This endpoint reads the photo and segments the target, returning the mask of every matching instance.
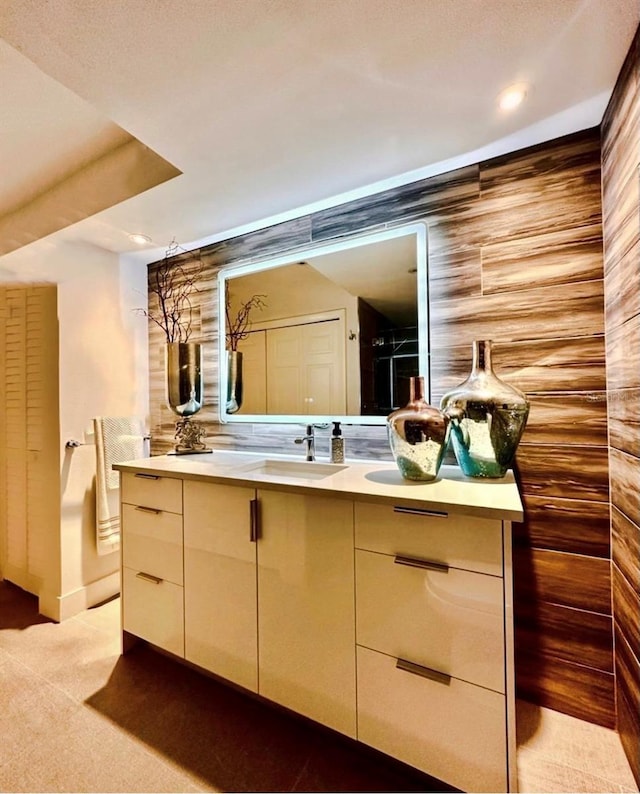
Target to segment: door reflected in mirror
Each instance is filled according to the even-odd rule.
[[[231,383],[228,363],[221,365],[221,421],[322,422],[340,418],[349,423],[382,424],[389,412],[407,403],[409,378],[421,373],[428,384],[428,334],[426,274],[426,230],[424,224],[413,225],[315,247],[262,262],[226,268],[219,273],[221,362],[228,362],[230,350],[237,351],[234,377],[242,379],[240,384]],[[242,394],[241,404],[227,407],[226,394]]]

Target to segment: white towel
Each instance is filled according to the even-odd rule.
[[[93,419],[96,451],[96,537],[98,554],[102,555],[118,550],[120,546],[120,511],[119,472],[112,469],[114,463],[140,458],[145,454],[143,423],[135,417],[98,417]]]

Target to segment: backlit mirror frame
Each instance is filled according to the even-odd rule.
[[[316,245],[308,248],[291,250],[276,257],[255,262],[227,266],[218,271],[219,363],[219,419],[221,423],[320,424],[338,421],[348,425],[385,425],[387,416],[364,415],[320,415],[230,414],[226,413],[227,387],[225,302],[227,281],[238,277],[288,265],[325,254],[330,254],[409,235],[415,235],[416,257],[416,274],[418,329],[418,358],[419,374],[424,377],[426,394],[430,395],[429,350],[428,285],[427,266],[427,229],[424,223],[414,223],[374,233],[369,233]]]

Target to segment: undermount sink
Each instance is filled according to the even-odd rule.
[[[290,461],[270,459],[266,459],[241,468],[243,473],[280,477],[314,480],[322,479],[344,470],[347,466],[338,464],[322,463],[311,461]]]

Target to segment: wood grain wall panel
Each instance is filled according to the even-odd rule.
[[[626,254],[630,252],[637,243],[639,238],[638,223],[638,207],[640,199],[640,186],[638,182],[638,174],[634,170],[619,188],[611,187],[615,192],[615,203],[609,205],[603,219],[604,246],[611,263],[617,262]]]
[[[610,616],[548,603],[541,603],[532,608],[528,605],[522,605],[516,609],[515,618],[516,642],[521,654],[527,648],[534,654],[567,661],[612,673],[614,669],[613,659],[612,620]]]
[[[528,649],[520,654],[516,648],[516,690],[519,697],[548,708],[554,709],[609,728],[615,728],[614,675],[607,672],[559,659],[546,658]]]
[[[611,476],[611,503],[637,525],[640,525],[640,500],[638,496],[640,492],[640,458],[627,454],[611,447],[609,461]]]
[[[480,297],[482,289],[480,248],[476,246],[460,250],[444,250],[433,253],[429,245],[428,258],[429,301],[452,299],[464,297]]]
[[[630,584],[635,590],[637,595],[640,596],[640,571],[638,564],[640,557],[640,527],[632,522],[613,505],[611,512],[612,526],[612,558],[614,563],[624,575]]]
[[[621,325],[607,330],[606,344],[607,364],[607,385],[610,390],[640,387],[640,314]]]
[[[609,503],[568,499],[546,498],[525,495],[523,499],[525,511],[525,522],[513,524],[514,544],[528,548],[544,549],[610,559],[610,547]]]
[[[546,392],[583,392],[602,393],[606,387],[604,335],[599,336],[515,342],[497,342],[492,345],[492,356],[495,373],[502,379],[529,395]],[[472,355],[471,345],[434,347],[431,352],[431,375],[434,392],[440,395],[462,382],[470,372]]]
[[[640,59],[640,41],[637,33],[626,57],[602,121],[602,150],[603,176],[607,176],[607,184],[613,183],[618,173],[627,174],[637,165],[638,152],[640,151],[640,70],[638,66]]]
[[[405,223],[425,218],[436,209],[440,211],[448,207],[457,207],[462,203],[475,201],[479,194],[478,175],[479,165],[473,165],[388,190],[315,213],[311,216],[313,241],[317,241],[334,238],[353,233],[355,229],[368,230],[397,222]]]
[[[436,347],[445,346],[453,336],[459,344],[471,344],[474,339],[491,339],[497,342],[510,342],[531,339],[556,339],[560,329],[566,329],[567,335],[599,335],[604,333],[603,295],[603,282],[600,280],[488,295],[479,300],[472,298],[453,300],[434,301],[431,306],[431,342]]]
[[[599,223],[592,226],[564,229],[527,238],[520,238],[482,247],[482,293],[487,294],[584,281],[602,279],[602,227]]]
[[[622,389],[608,392],[609,436],[611,446],[636,457],[640,457],[640,389]]]
[[[607,276],[605,282],[605,307],[607,331],[612,330],[640,313],[640,290],[634,289],[633,285],[640,283],[640,241],[636,241],[632,247],[618,258],[613,260],[607,271]],[[640,228],[640,217],[637,224]]]
[[[274,257],[283,252],[298,248],[310,247],[311,239],[311,221],[308,215],[269,227],[207,245],[201,249],[202,255],[209,267],[220,267],[231,262],[249,261],[255,258],[265,258]]]
[[[578,445],[607,447],[607,411],[606,392],[580,392],[576,393],[546,394],[529,394],[530,411],[522,442],[527,444]]]
[[[516,603],[537,603],[542,610],[541,601],[607,615],[611,615],[611,580],[609,560],[545,550],[516,547],[514,551],[514,591]]]
[[[624,636],[636,658],[640,658],[640,596],[637,590],[632,586],[618,567],[614,564],[612,568],[612,587],[613,599],[616,606],[615,617],[616,625]]]
[[[519,480],[523,492],[528,495],[547,497],[568,498],[608,502],[609,496],[608,457],[606,449],[585,447],[539,447],[522,443],[519,448],[516,457]]]
[[[616,625],[615,630],[615,643],[616,653],[615,657],[617,714],[617,727],[631,767],[637,781],[640,786],[640,742],[638,738],[640,734],[640,663],[632,651],[624,636]]]

